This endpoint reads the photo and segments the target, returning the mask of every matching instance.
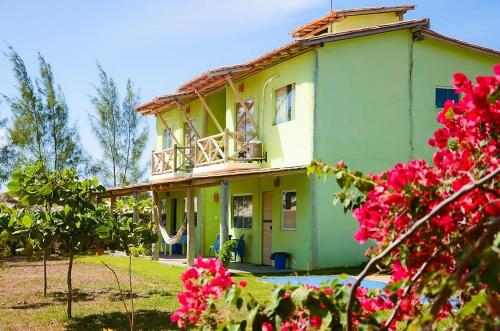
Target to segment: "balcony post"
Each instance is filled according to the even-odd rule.
[[[195,215],[194,210],[194,192],[192,186],[187,189],[186,205],[187,215],[187,252],[186,257],[188,266],[192,266],[194,262],[195,256],[195,226],[194,219]]]
[[[177,144],[174,144],[173,147],[173,172],[176,173],[177,171],[177,151],[178,147]]]
[[[154,175],[155,173],[155,163],[154,152],[156,151],[152,150],[151,157],[151,175]]]
[[[220,247],[222,248],[224,243],[227,239],[228,235],[228,219],[229,207],[228,209],[229,198],[228,181],[221,181],[221,201],[220,230]]]
[[[152,255],[151,259],[154,260],[159,260],[161,241],[162,241],[160,233],[160,226],[159,203],[159,197],[158,192],[154,191],[153,192],[153,198],[152,219],[154,224],[154,228],[153,229],[154,233],[158,235],[158,241],[152,245]]]
[[[229,159],[229,150],[230,146],[229,145],[229,141],[230,133],[228,128],[225,129],[224,138],[224,163],[228,163]]]

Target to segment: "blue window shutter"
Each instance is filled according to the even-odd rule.
[[[458,101],[459,99],[459,95],[454,92],[456,91],[452,88],[436,88],[435,93],[435,107],[438,108],[443,108],[446,101],[447,100],[451,100]]]

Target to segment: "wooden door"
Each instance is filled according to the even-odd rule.
[[[263,242],[262,253],[262,263],[265,265],[272,265],[272,261],[270,258],[272,251],[272,208],[273,192],[263,192],[263,211],[262,213],[263,225],[262,244]]]

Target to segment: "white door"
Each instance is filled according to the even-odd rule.
[[[263,245],[262,250],[262,255],[263,253],[262,260],[264,265],[272,265],[272,261],[270,258],[272,251],[272,208],[273,192],[263,192],[263,230],[262,241]]]

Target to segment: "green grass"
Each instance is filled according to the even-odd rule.
[[[48,277],[49,293],[47,297],[42,296],[42,262],[27,262],[23,260],[0,260],[0,330],[101,330],[107,328],[118,330],[125,330],[129,328],[128,321],[113,275],[102,263],[103,261],[116,271],[124,290],[128,290],[128,258],[107,256],[79,256],[75,261],[73,273],[74,302],[73,309],[74,319],[69,323],[66,318],[66,282],[67,260],[48,261]],[[184,269],[173,266],[166,266],[156,262],[140,258],[132,258],[132,273],[135,311],[135,329],[148,330],[173,330],[177,327],[170,323],[170,314],[178,308],[177,295],[183,288],[179,277]],[[260,300],[268,298],[273,285],[257,281],[258,277],[248,274],[239,274],[234,277],[235,281],[246,280],[248,285],[247,290]],[[127,300],[129,307],[131,302]]]

